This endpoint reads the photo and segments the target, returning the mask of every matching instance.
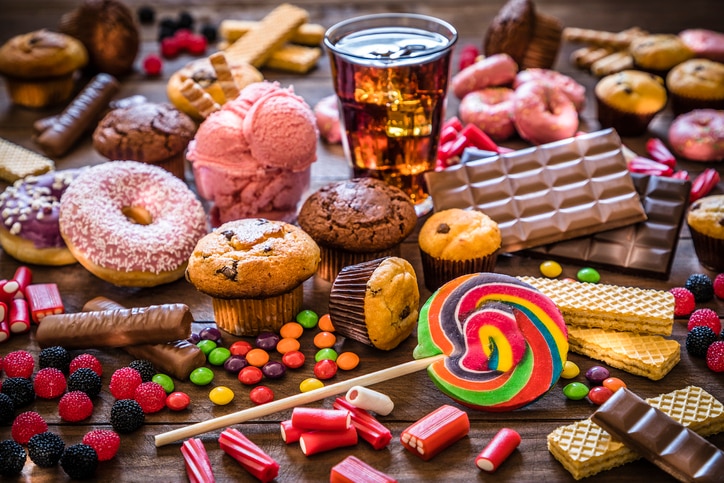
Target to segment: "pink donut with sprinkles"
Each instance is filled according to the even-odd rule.
[[[678,116],[673,121],[668,131],[669,142],[675,154],[694,161],[709,162],[724,160],[724,110],[698,109]]]
[[[461,121],[466,124],[474,124],[496,141],[502,141],[511,137],[515,132],[515,127],[513,121],[513,102],[514,92],[511,88],[499,87],[492,87],[468,93],[461,101],[459,111]]]
[[[59,215],[60,232],[70,251],[83,266],[99,278],[119,286],[149,287],[174,281],[183,276],[188,260],[198,240],[207,233],[206,216],[202,205],[193,192],[179,179],[157,166],[134,161],[112,161],[88,168],[76,178],[61,199]]]

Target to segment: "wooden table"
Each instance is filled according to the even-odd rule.
[[[569,401],[562,395],[562,380],[543,398],[526,408],[506,413],[489,413],[467,410],[472,423],[469,435],[430,462],[422,462],[399,444],[400,433],[413,422],[444,404],[456,404],[436,390],[424,371],[373,386],[396,402],[393,413],[379,419],[393,431],[393,442],[386,448],[376,452],[366,442],[306,458],[297,445],[284,446],[279,434],[279,422],[289,417],[289,410],[236,426],[282,465],[278,481],[327,481],[331,467],[351,453],[402,481],[569,481],[573,479],[546,449],[546,435],[559,426],[588,417],[596,408],[587,401]],[[187,392],[193,400],[189,410],[175,413],[168,410],[148,415],[143,429],[122,437],[122,446],[116,458],[98,465],[97,481],[186,481],[179,443],[155,448],[154,435],[252,406],[248,388],[218,368],[213,385],[228,385],[237,395],[229,406],[214,406],[208,399],[209,388],[177,381],[177,389]],[[538,9],[561,19],[565,25],[618,31],[636,25],[653,32],[675,32],[692,27],[721,29],[724,6],[719,0],[674,1],[594,0],[571,2],[563,0],[539,0]],[[77,312],[88,299],[102,294],[130,307],[183,301],[189,305],[196,320],[195,331],[214,324],[210,300],[183,280],[150,289],[119,288],[99,280],[79,265],[56,268],[33,266],[34,282],[56,282],[60,288],[67,312]],[[307,0],[297,3],[310,11],[311,21],[329,26],[341,19],[372,12],[411,11],[438,16],[453,23],[460,32],[459,46],[480,43],[488,25],[504,1],[375,1],[339,2]],[[112,371],[131,362],[132,358],[121,350],[88,350],[102,360],[104,390],[96,400],[92,417],[81,424],[62,423],[57,412],[57,401],[38,400],[25,410],[37,410],[68,445],[78,443],[89,429],[110,427],[109,414],[113,399],[107,388]],[[682,360],[663,380],[656,382],[613,369],[612,374],[625,380],[630,388],[645,398],[692,385],[700,386],[724,401],[724,378],[706,368],[704,360],[690,357],[682,346]],[[0,9],[0,40],[41,27],[55,28],[58,16],[79,2],[38,0],[5,1]],[[155,2],[159,17],[188,10],[197,18],[217,23],[224,18],[259,19],[275,6],[275,2],[184,2],[168,0]],[[613,270],[601,270],[602,282],[664,290],[683,285],[689,274],[706,271],[698,264],[687,229],[683,228],[670,279],[664,280],[621,274]],[[0,136],[37,151],[31,133],[33,120],[58,112],[61,108],[38,111],[10,106],[4,89],[0,89]],[[414,335],[393,351],[384,353],[349,341],[343,347],[358,353],[362,361],[356,370],[338,374],[332,383],[409,361],[416,342]],[[493,476],[475,468],[474,458],[501,427],[513,428],[523,436],[521,446]],[[265,78],[290,85],[312,105],[332,92],[329,64],[324,57],[313,72],[300,76],[265,70]],[[163,77],[151,79],[138,72],[124,79],[120,96],[141,94],[153,101],[165,101],[165,79],[191,58],[185,56],[165,63]],[[320,143],[311,190],[331,181],[350,177],[341,148]],[[251,477],[217,446],[218,430],[201,435],[219,481],[251,481]],[[670,482],[669,476],[644,459],[592,477],[588,481],[640,481],[647,477]],[[589,101],[582,116],[587,129],[598,129],[591,92],[596,79],[570,66],[567,56],[574,47],[565,43],[555,68],[569,74],[588,87]],[[312,364],[308,361],[304,367],[268,384],[279,399],[299,393],[299,382],[312,375]],[[59,169],[103,162],[86,137],[69,155],[55,160]],[[315,277],[305,283],[305,307],[325,314],[331,285]],[[538,275],[538,260],[517,256],[500,256],[495,271],[512,275]],[[42,469],[28,461],[19,481],[62,481],[68,478],[60,468]],[[33,330],[0,346],[0,356],[20,348],[39,353]],[[158,50],[155,27],[143,27],[142,56]],[[403,245],[403,255],[421,272],[415,233]],[[651,124],[652,135],[663,136],[673,116],[666,110]],[[0,253],[0,279],[12,275],[19,264],[9,256]],[[683,344],[686,336],[686,319],[676,320],[673,338]],[[583,356],[569,354],[583,371],[598,363]],[[311,360],[313,329],[302,337],[303,351]],[[648,136],[623,140],[640,154]],[[681,160],[681,167],[696,175],[705,166]],[[724,301],[716,300],[698,306],[712,308],[724,315]],[[563,276],[574,276],[579,266],[565,263]],[[708,438],[720,448],[724,448],[724,434]],[[450,95],[448,115],[456,114],[457,101]],[[1,427],[0,439],[10,438],[10,427]],[[326,398],[315,406],[331,407],[334,398]],[[431,294],[421,285],[422,301]],[[505,144],[513,148],[525,145],[519,141]],[[723,164],[711,164],[724,175]],[[716,193],[724,193],[724,183],[718,184]],[[127,1],[133,8],[146,2]],[[227,336],[224,343],[230,343],[236,338]]]

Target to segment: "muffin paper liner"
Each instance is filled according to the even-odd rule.
[[[398,245],[383,251],[373,252],[352,252],[344,250],[327,247],[320,245],[320,257],[321,259],[317,274],[321,278],[329,282],[334,282],[336,278],[341,271],[345,267],[380,258],[391,256],[399,256],[400,252],[400,246]]]
[[[432,292],[435,292],[440,286],[453,279],[463,275],[484,272],[493,272],[496,264],[498,251],[487,256],[466,260],[446,260],[433,257],[421,250],[420,251],[425,287]]]
[[[263,299],[230,299],[212,298],[212,304],[216,323],[219,328],[238,336],[253,336],[266,331],[278,332],[283,324],[291,320],[303,309],[303,284],[292,290],[283,294]]]
[[[529,44],[523,60],[523,65],[529,68],[536,67],[548,69],[552,68],[555,63],[561,42],[562,28],[561,22],[555,17],[546,14],[536,13],[535,30]]]
[[[718,239],[701,233],[689,226],[695,251],[700,263],[708,269],[717,272],[724,272],[724,239]]]
[[[639,136],[646,133],[650,123],[658,112],[646,113],[635,113],[627,112],[614,108],[597,98],[598,119],[602,127],[607,128],[614,128],[620,136]]]

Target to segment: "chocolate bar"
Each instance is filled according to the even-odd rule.
[[[668,279],[679,239],[679,235],[687,205],[691,182],[669,177],[652,176],[632,173],[631,176],[647,216],[647,220],[622,228],[600,232],[592,235],[525,250],[524,254],[539,258],[552,258],[562,262],[580,263],[601,268],[612,268],[617,271],[663,279]]]
[[[646,215],[629,173],[620,138],[613,129],[605,129],[551,143],[493,156],[484,155],[478,159],[475,150],[466,149],[459,164],[437,172],[427,172],[425,177],[436,211],[452,208],[480,209],[498,223],[502,236],[501,252],[512,252],[626,226],[646,220]]]
[[[689,482],[721,482],[724,475],[724,453],[692,430],[682,425],[660,410],[650,405],[628,389],[622,388],[614,393],[590,418],[613,436],[680,481]]]

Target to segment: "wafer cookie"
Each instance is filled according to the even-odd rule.
[[[634,68],[634,62],[633,58],[628,51],[617,51],[595,61],[590,66],[591,73],[596,76],[601,77],[623,71],[624,70]]]
[[[287,43],[296,29],[308,20],[308,11],[287,3],[279,5],[259,22],[258,26],[237,40],[226,49],[227,60],[231,65],[235,62],[246,62],[256,67],[263,66],[273,52]]]
[[[295,73],[304,74],[311,70],[316,64],[321,55],[321,49],[316,47],[306,47],[300,45],[288,44],[274,52],[265,64],[265,67]]]
[[[552,454],[576,480],[591,476],[635,460],[642,457],[617,440],[612,439],[608,433],[590,419],[585,419],[575,423],[557,428],[547,436],[547,447]],[[724,431],[724,405],[705,390],[695,386],[690,386],[655,397],[646,399],[650,405],[659,409],[683,425],[703,436],[707,436]]]
[[[239,90],[234,79],[224,54],[220,52],[217,52],[208,57],[216,74],[218,82],[227,101],[234,99],[239,95]]]
[[[323,40],[326,29],[321,24],[305,23],[296,28],[293,33],[289,41],[292,43],[308,46],[318,46]],[[244,20],[224,19],[219,26],[219,34],[222,39],[228,42],[234,42],[250,31],[259,26],[259,22],[251,20]]]
[[[220,109],[220,105],[197,83],[192,79],[187,79],[181,84],[180,91],[181,93],[188,101],[200,114],[204,118],[208,117],[211,113]]]
[[[661,380],[680,360],[680,346],[677,341],[666,339],[658,335],[638,334],[593,328],[568,327],[569,349],[573,352],[604,362],[610,366],[623,370],[632,374],[646,377],[652,380]]]
[[[647,34],[641,28],[635,27],[619,32],[612,32],[590,29],[571,27],[565,27],[562,33],[564,40],[572,42],[579,42],[599,46],[609,47],[617,49],[627,48],[633,39],[639,36]]]
[[[567,325],[572,326],[597,328],[647,334],[671,335],[674,321],[674,296],[668,292],[658,290],[602,284],[575,282],[522,276],[518,279],[530,284],[552,299],[560,309]]]
[[[570,58],[571,63],[572,63],[578,67],[587,69],[590,68],[593,63],[603,58],[608,56],[614,52],[612,49],[606,47],[586,46],[575,50],[571,53]]]
[[[7,140],[0,138],[0,178],[11,183],[30,175],[39,175],[49,171],[53,170],[55,166],[53,160],[48,158]]]

